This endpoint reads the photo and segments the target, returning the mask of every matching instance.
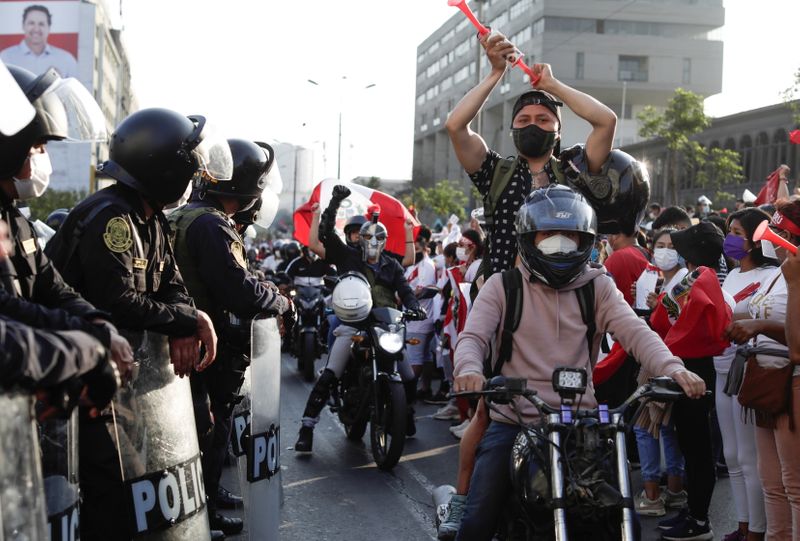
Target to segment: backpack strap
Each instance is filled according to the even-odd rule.
[[[594,280],[591,280],[576,290],[579,305],[583,322],[586,326],[586,337],[589,354],[591,360],[593,341],[597,328],[595,317],[595,293]]]
[[[500,341],[498,357],[490,372],[492,377],[500,374],[503,364],[509,361],[511,357],[513,333],[517,330],[521,319],[522,307],[522,276],[520,272],[517,268],[513,268],[502,273],[502,278],[506,304],[502,333],[500,337]]]
[[[490,252],[491,238],[491,232],[494,226],[494,212],[502,194],[508,185],[512,177],[516,167],[517,157],[506,157],[499,160],[495,166],[488,192],[483,198],[484,217],[486,226],[485,251],[486,255]],[[491,274],[490,265],[487,260],[489,258],[484,258],[479,269],[478,275],[483,275],[486,281]]]

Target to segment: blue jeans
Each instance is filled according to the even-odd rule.
[[[659,481],[661,477],[661,448],[659,440],[655,439],[652,435],[641,427],[635,426],[634,428],[640,460],[642,481]],[[684,473],[684,464],[683,457],[680,451],[674,428],[671,424],[661,427],[660,438],[663,443],[667,475],[672,476],[682,477]]]
[[[516,437],[520,430],[518,426],[495,421],[491,421],[476,450],[476,461],[471,480],[464,513],[456,541],[490,541],[496,532],[497,524],[503,510],[506,506],[511,492],[510,465],[511,451]]]
[[[334,339],[335,341],[334,331],[337,327],[341,325],[341,321],[339,319],[336,315],[329,315],[328,320],[329,326],[327,340],[328,352],[330,352],[333,345]]]

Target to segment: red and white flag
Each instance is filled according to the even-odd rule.
[[[778,190],[780,182],[780,173],[784,166],[781,166],[770,174],[767,178],[765,184],[759,192],[755,201],[754,205],[758,206],[764,204],[774,204],[778,197]]]
[[[465,282],[463,276],[459,267],[454,267],[446,270],[451,285],[452,295],[449,301],[447,312],[445,317],[443,333],[449,337],[451,349],[454,349],[458,335],[464,328],[469,311],[471,307],[471,300],[469,292],[471,286],[471,282]]]
[[[377,206],[380,210],[379,222],[387,228],[388,235],[386,249],[400,256],[405,255],[405,223],[408,218],[414,223],[414,239],[419,231],[420,225],[418,221],[400,201],[389,195],[356,183],[334,179],[326,179],[319,183],[313,190],[309,201],[297,208],[294,213],[294,238],[307,246],[312,214],[311,209],[314,203],[319,203],[321,211],[325,210],[330,202],[334,185],[343,185],[350,189],[351,195],[343,201],[339,208],[336,219],[336,231],[341,234],[347,221],[354,216],[359,215],[371,216],[371,212]]]

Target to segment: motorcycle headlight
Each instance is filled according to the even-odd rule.
[[[375,326],[374,330],[378,339],[378,343],[382,349],[391,354],[397,353],[403,349],[404,343],[404,339],[403,332],[390,332]]]

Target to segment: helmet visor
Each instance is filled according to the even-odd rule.
[[[267,229],[271,226],[277,214],[279,205],[279,199],[277,195],[266,189],[261,196],[261,207],[257,214],[254,223],[262,228]]]
[[[276,195],[280,195],[283,189],[283,181],[277,163],[274,163],[265,176],[264,192],[269,191]]]
[[[202,127],[199,137],[200,141],[193,150],[194,155],[196,156],[199,164],[199,171],[206,177],[214,182],[225,181],[231,180],[233,173],[233,161],[230,149],[226,139],[218,135],[218,133],[209,123],[205,122]],[[189,117],[198,123],[200,117]]]
[[[530,232],[564,230],[596,235],[597,223],[595,212],[585,200],[577,199],[569,192],[548,190],[543,197],[525,203],[519,211],[517,219],[517,234],[521,235]]]
[[[100,107],[88,91],[77,79],[71,78],[63,79],[59,78],[38,98],[34,101],[34,105],[45,123],[47,132],[64,135],[67,141],[78,142],[102,142],[107,140],[106,122]]]

